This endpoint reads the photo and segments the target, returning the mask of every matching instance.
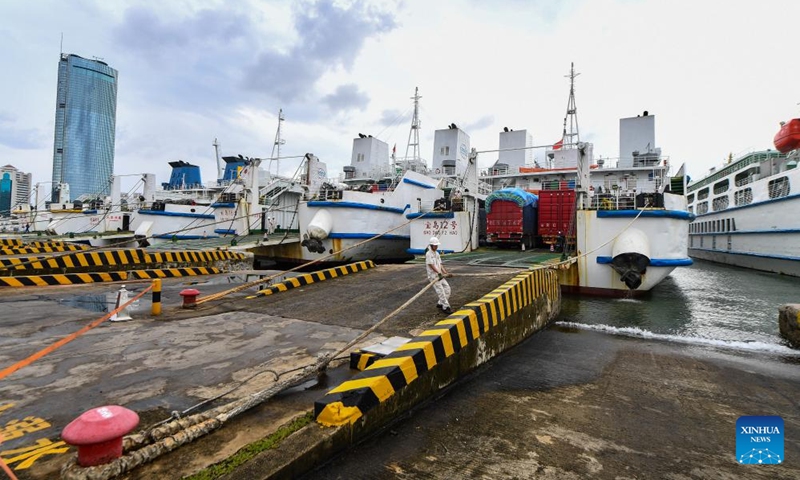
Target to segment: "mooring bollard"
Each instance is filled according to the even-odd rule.
[[[108,463],[122,455],[123,446],[122,437],[131,432],[139,424],[139,416],[134,412],[124,407],[114,405],[99,407],[85,412],[66,426],[62,432],[61,437],[66,443],[78,447],[78,463],[83,467],[95,466]]]
[[[152,302],[151,313],[153,316],[157,316],[161,314],[162,310],[161,298],[162,284],[161,279],[153,279],[152,298]]]
[[[116,301],[114,309],[118,309],[122,305],[123,305],[129,301],[128,292],[123,284],[121,288],[118,292]],[[129,306],[127,306],[110,317],[109,321],[115,322],[120,321],[126,321],[132,319],[128,311]]]
[[[200,293],[197,289],[185,289],[180,292],[180,294],[183,298],[183,303],[182,308],[188,308],[186,309],[196,308],[197,304],[196,303],[197,298]]]

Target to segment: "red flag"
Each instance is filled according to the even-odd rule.
[[[563,138],[561,139],[555,143],[553,145],[552,149],[555,150],[561,149],[563,145]]]
[[[393,156],[396,152],[396,144],[394,144],[392,152]]]

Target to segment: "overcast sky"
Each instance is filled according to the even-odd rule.
[[[800,67],[796,50],[800,1],[632,0],[408,0],[400,1],[168,0],[1,0],[0,5],[0,52],[3,64],[0,80],[0,161],[34,174],[34,183],[51,180],[57,67],[62,32],[64,52],[102,59],[119,71],[115,173],[120,174],[155,173],[159,182],[169,179],[168,161],[181,159],[201,166],[205,182],[215,178],[214,139],[220,140],[222,155],[271,156],[279,108],[285,112],[283,154],[289,156],[312,152],[328,164],[330,176],[337,176],[350,161],[352,140],[358,133],[373,134],[405,154],[415,86],[421,93],[421,152],[431,163],[433,131],[455,122],[471,136],[471,146],[483,151],[497,148],[501,128],[529,129],[537,145],[559,140],[568,97],[567,74],[572,61],[578,73],[576,93],[581,139],[594,143],[595,154],[617,158],[619,118],[635,116],[645,110],[656,115],[656,143],[675,166],[685,162],[695,180],[729,156],[770,147],[780,121],[800,116]],[[281,173],[292,174],[300,160],[281,161]],[[496,154],[481,154],[478,165],[485,167],[496,161]]]

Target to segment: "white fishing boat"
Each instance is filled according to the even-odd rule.
[[[256,231],[266,232],[271,226],[285,230],[294,230],[298,229],[297,206],[305,191],[302,187],[303,180],[285,177],[260,168],[263,159],[238,156],[225,156],[220,159],[219,144],[215,139],[214,144],[219,178],[211,184],[203,184],[199,167],[184,161],[169,162],[172,170],[169,182],[164,182],[159,190],[155,185],[155,177],[151,174],[143,175],[143,194],[139,197],[144,206],[137,210],[131,224],[138,237],[159,240],[180,240],[210,238],[224,236],[240,237]],[[281,160],[280,146],[285,143],[281,137],[281,123],[285,120],[280,110],[278,127],[270,160]],[[325,164],[317,162],[315,169],[327,174]]]
[[[360,134],[354,139],[350,165],[343,167],[344,175],[340,182],[326,182],[315,166],[316,156],[307,161],[308,192],[298,208],[301,242],[299,246],[288,245],[278,250],[277,262],[303,263],[316,260],[332,264],[338,264],[369,259],[378,262],[401,262],[413,259],[418,247],[412,244],[412,229],[416,218],[433,210],[436,202],[444,199],[448,177],[457,177],[457,171],[440,172],[439,179],[429,174],[427,163],[419,157],[419,95],[417,89],[414,96],[414,113],[412,119],[406,156],[398,159],[393,151],[389,156],[389,144],[370,135]],[[457,141],[460,137],[450,136]]]
[[[327,263],[344,263],[369,259],[379,262],[400,262],[413,259],[414,255],[408,251],[411,245],[410,222],[405,216],[423,211],[426,205],[429,209],[435,200],[444,196],[439,180],[413,171],[406,171],[399,177],[394,177],[388,182],[384,176],[379,182],[357,186],[323,184],[316,192],[310,189],[309,196],[299,205],[298,214],[302,239],[299,257],[278,259],[293,262],[304,262],[323,259]],[[354,158],[364,158],[355,162],[373,166],[381,164],[381,156],[388,166],[388,144],[372,137],[354,139]],[[362,150],[377,152],[378,159],[371,156],[357,157]],[[314,163],[309,163],[311,170]]]
[[[687,249],[688,227],[693,215],[687,210],[684,189],[683,167],[674,178],[669,176],[669,161],[655,145],[655,117],[649,113],[620,120],[620,151],[617,159],[593,159],[593,144],[580,141],[574,92],[574,69],[570,72],[571,88],[562,137],[558,142],[545,148],[544,166],[532,161],[533,142],[525,130],[501,132],[500,159],[481,176],[496,189],[516,187],[539,195],[538,239],[540,244],[563,252],[564,268],[561,272],[561,284],[564,291],[597,295],[625,296],[649,291],[667,277],[674,268],[691,264]]]
[[[689,241],[689,255],[695,258],[764,271],[800,276],[800,216],[795,214],[800,208],[800,171],[797,167],[800,160],[800,118],[783,124],[774,141],[777,150],[751,152],[722,166],[713,168],[705,177],[691,183],[687,189],[688,209],[697,216],[690,226]]]

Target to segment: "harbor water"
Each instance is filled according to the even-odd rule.
[[[676,268],[668,278],[651,291],[650,295],[644,298],[630,298],[616,299],[564,296],[561,315],[557,325],[618,335],[694,345],[703,345],[732,351],[759,352],[800,359],[800,350],[794,349],[779,335],[778,308],[785,303],[800,303],[800,279],[771,273],[761,272],[696,260],[693,266]]]

